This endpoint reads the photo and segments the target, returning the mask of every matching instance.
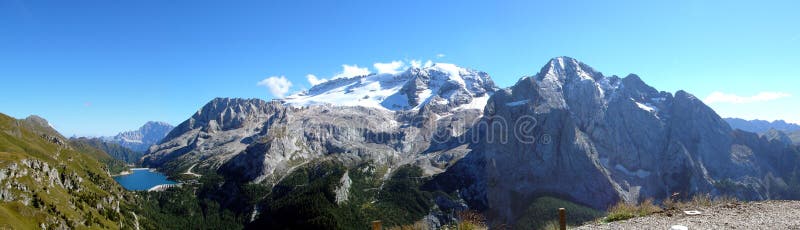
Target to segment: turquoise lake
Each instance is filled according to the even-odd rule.
[[[168,180],[166,176],[158,172],[152,172],[148,169],[142,168],[137,169],[131,169],[132,174],[116,176],[113,178],[126,189],[131,190],[147,190],[157,185],[164,184],[177,184],[174,181]]]

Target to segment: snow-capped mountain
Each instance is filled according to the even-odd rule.
[[[316,85],[310,89],[287,97],[285,101],[288,105],[305,106],[319,104],[329,104],[339,106],[360,106],[392,110],[414,110],[430,105],[432,110],[438,113],[448,111],[452,109],[483,109],[489,97],[497,88],[487,73],[473,70],[446,63],[437,63],[431,66],[422,68],[412,67],[402,72],[395,74],[372,74],[347,78],[339,78]]]

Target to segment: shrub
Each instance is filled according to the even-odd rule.
[[[706,207],[738,202],[737,198],[732,196],[724,195],[712,198],[711,194],[702,193],[704,194],[696,194],[690,199],[683,201],[678,200],[676,195],[674,195],[670,198],[664,200],[662,204],[665,210],[676,210],[681,209],[702,207]]]
[[[468,230],[483,229],[487,229],[486,224],[486,220],[484,216],[477,212],[470,210],[462,211],[457,213],[458,218],[459,222],[457,226],[459,230]]]
[[[613,206],[609,209],[609,213],[606,219],[607,222],[611,222],[629,219],[631,218],[645,216],[654,213],[662,211],[661,208],[654,204],[653,203],[652,199],[648,199],[638,205],[629,204],[622,201]]]
[[[418,221],[414,223],[409,225],[395,226],[388,228],[390,230],[426,230],[431,229],[427,222],[423,221]]]
[[[629,219],[636,217],[637,209],[635,205],[632,205],[621,201],[608,210],[609,215],[605,218],[607,222],[611,222]]]

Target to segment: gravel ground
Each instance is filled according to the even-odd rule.
[[[763,201],[761,202],[731,203],[709,207],[701,207],[667,211],[644,217],[609,223],[600,223],[585,225],[574,229],[658,229],[667,230],[674,225],[686,226],[690,229],[800,229],[800,201]],[[701,215],[687,215],[682,212],[691,210],[701,211]]]

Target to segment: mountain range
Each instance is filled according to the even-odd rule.
[[[788,123],[782,120],[771,121],[773,122],[768,121],[755,119],[756,120],[748,120],[737,118],[724,118],[731,126],[733,128],[755,133],[764,133],[772,129],[783,132],[788,133],[792,133],[800,131],[800,125],[792,123]]]
[[[486,214],[492,226],[519,224],[535,200],[545,196],[554,197],[602,211],[620,201],[633,203],[649,198],[659,201],[677,193],[684,197],[705,193],[734,196],[746,200],[796,198],[798,149],[778,140],[735,129],[694,95],[684,91],[673,93],[658,91],[633,74],[623,77],[605,75],[570,57],[558,57],[549,61],[534,75],[522,78],[510,88],[498,89],[486,73],[449,64],[438,64],[422,68],[413,67],[398,74],[377,74],[332,80],[280,100],[215,98],[177,127],[143,157],[143,164],[175,175],[194,167],[194,171],[219,174],[232,184],[259,184],[270,188],[271,193],[261,203],[245,205],[245,209],[253,211],[254,223],[291,228],[314,226],[312,222],[284,222],[285,204],[322,205],[336,212],[362,213],[361,217],[392,219],[392,216],[370,216],[366,207],[376,203],[393,212],[406,212],[407,219],[393,220],[393,225],[424,218],[438,224],[452,219],[447,210],[474,209]],[[296,186],[323,183],[316,191],[334,195],[315,201],[296,201],[291,194],[317,194]],[[347,218],[335,215],[323,217],[332,223],[349,223]],[[419,198],[413,201],[399,200],[392,193]],[[385,186],[398,183],[414,189],[409,190]],[[420,177],[424,184],[407,180]],[[330,170],[319,175],[319,167]]]
[[[770,139],[775,139],[788,144],[800,144],[800,125],[792,123],[788,123],[782,120],[778,120],[770,122],[763,120],[747,120],[736,118],[724,118],[730,124],[732,128],[760,134]]]

